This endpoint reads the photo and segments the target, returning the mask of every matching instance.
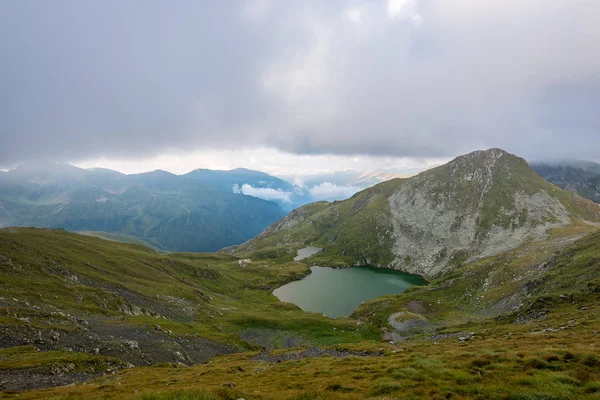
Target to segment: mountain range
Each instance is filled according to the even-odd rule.
[[[33,226],[38,227],[61,228],[73,231],[91,231],[100,235],[119,234],[113,238],[128,241],[141,240],[158,249],[173,251],[215,251],[225,246],[243,242],[259,233],[270,224],[286,214],[279,204],[254,197],[234,193],[231,184],[238,182],[266,181],[266,185],[283,185],[282,181],[258,172],[246,170],[220,171],[197,170],[180,176],[159,170],[140,174],[126,175],[112,170],[100,169],[86,170],[65,164],[45,163],[30,163],[0,174],[0,225]]]
[[[389,173],[360,173],[348,171],[308,178],[300,188],[287,181],[262,172],[241,168],[230,170],[197,169],[182,175],[176,175],[162,170],[130,175],[104,168],[82,169],[71,165],[46,162],[30,162],[10,171],[0,172],[0,226],[27,226],[61,228],[118,241],[144,244],[158,251],[215,251],[227,246],[239,244],[251,238],[293,209],[318,199],[333,200],[347,198],[362,189],[398,175]]]
[[[560,161],[545,161],[547,162],[538,161],[530,163],[532,169],[545,179],[563,189],[576,193],[597,203],[600,203],[600,164],[587,161],[573,161],[564,160]]]

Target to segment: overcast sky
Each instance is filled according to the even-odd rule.
[[[105,166],[132,172],[160,168],[182,173],[197,167],[220,166],[226,168],[241,166],[270,170],[323,169],[366,163],[369,169],[409,169],[429,166],[475,149],[500,147],[527,158],[574,158],[598,160],[600,148],[600,0],[452,0],[286,1],[278,0],[216,1],[2,0],[0,4],[0,169],[31,159],[48,159],[88,166]]]

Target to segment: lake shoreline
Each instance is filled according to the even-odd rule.
[[[412,286],[421,286],[429,283],[420,276],[389,268],[379,268],[371,266],[351,266],[339,268],[312,266],[304,278],[290,282],[275,289],[272,293],[282,302],[294,304],[304,311],[324,314],[330,318],[348,317],[364,302],[381,296],[401,294]]]

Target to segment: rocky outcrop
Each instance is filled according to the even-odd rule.
[[[524,161],[499,149],[493,149],[488,151],[477,152],[458,158],[440,169],[422,174],[401,186],[389,199],[394,229],[393,238],[394,267],[409,272],[427,276],[436,276],[448,269],[473,259],[495,254],[515,248],[525,240],[543,236],[548,229],[570,224],[569,212],[563,204],[540,187],[530,186],[520,181],[525,177],[517,175],[524,166]]]

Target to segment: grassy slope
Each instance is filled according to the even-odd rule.
[[[139,367],[125,370],[84,385],[19,393],[19,398],[138,398],[293,399],[388,399],[392,398],[551,399],[594,399],[600,394],[599,330],[600,326],[600,233],[591,234],[570,245],[564,238],[584,234],[590,230],[589,225],[583,224],[553,232],[546,242],[528,243],[521,249],[463,267],[425,287],[416,288],[401,295],[376,299],[363,305],[354,315],[367,327],[383,326],[389,313],[401,310],[411,301],[424,305],[423,315],[439,328],[434,335],[415,335],[411,340],[392,345],[369,341],[333,345],[338,349],[355,352],[356,356],[340,358],[326,356],[305,358],[277,363],[252,360],[257,353],[246,353],[215,358],[210,364],[186,368],[169,366]],[[227,285],[227,294],[243,302],[243,309],[218,317],[213,329],[220,334],[237,331],[246,327],[270,327],[301,331],[314,335],[316,344],[353,342],[347,333],[340,333],[344,320],[338,320],[337,331],[327,336],[335,323],[269,300],[260,290],[247,297],[234,290],[235,285]],[[169,257],[188,266],[211,264],[211,260],[219,262],[218,272],[234,279],[253,279],[253,284],[262,285],[289,279],[291,265],[274,263],[264,267],[250,267],[248,276],[227,266],[235,258],[223,255],[178,254]],[[28,246],[36,247],[36,240],[46,244],[51,253],[56,245],[48,237],[66,235],[71,253],[75,244],[67,233],[26,230]],[[10,355],[1,356],[13,366],[25,362],[43,363],[50,355],[39,353],[17,349]],[[160,257],[138,246],[117,244],[121,257],[132,252],[138,257]],[[515,294],[519,295],[514,304],[521,305],[513,311],[501,306]],[[93,250],[105,249],[106,243],[92,243],[90,238],[81,238]],[[180,329],[196,329],[196,324],[181,324]],[[224,290],[209,292],[221,296],[225,302]],[[458,340],[461,335],[471,338],[463,342]]]
[[[317,399],[501,399],[519,400],[572,399],[596,399],[600,391],[600,362],[598,358],[599,341],[596,332],[600,326],[597,319],[578,320],[582,324],[557,333],[532,334],[523,326],[508,329],[502,326],[482,330],[478,327],[471,327],[477,335],[468,342],[461,343],[455,338],[403,343],[399,346],[379,343],[365,343],[340,347],[352,351],[358,351],[363,355],[344,358],[325,357],[308,358],[277,363],[251,360],[255,353],[250,353],[216,358],[209,364],[190,367],[149,367],[128,369],[84,385],[20,393],[19,399],[74,399],[78,398],[95,399]],[[11,393],[0,397],[12,398]]]
[[[96,237],[116,242],[136,244],[142,245],[150,248],[156,252],[161,254],[164,250],[150,244],[141,239],[135,237],[122,234],[112,233],[100,231],[80,231],[76,233],[86,236]]]
[[[387,264],[393,259],[391,237],[392,230],[391,219],[388,203],[388,198],[403,180],[393,179],[359,192],[347,200],[330,203],[322,202],[303,206],[300,211],[307,217],[292,230],[284,230],[268,235],[262,235],[250,241],[250,244],[239,248],[240,256],[252,257],[261,252],[283,247],[295,250],[308,244],[326,248],[326,252],[321,252],[310,258],[309,262],[332,266],[345,266],[355,264]],[[248,249],[259,249],[253,251]]]
[[[1,264],[0,284],[3,299],[0,303],[0,324],[20,326],[33,325],[43,329],[69,329],[57,321],[56,311],[66,312],[81,318],[98,318],[105,324],[138,326],[151,330],[155,324],[172,331],[176,336],[197,335],[243,348],[253,347],[238,337],[237,333],[247,329],[268,329],[300,335],[309,343],[329,343],[334,336],[333,328],[343,329],[352,325],[348,320],[330,320],[318,314],[301,312],[297,307],[279,302],[271,292],[276,287],[308,273],[308,267],[304,264],[279,260],[258,261],[243,267],[239,267],[237,258],[229,255],[209,253],[173,253],[160,256],[144,246],[111,242],[97,238],[57,231],[26,228],[10,228],[0,230],[0,254],[10,259],[10,264]],[[341,340],[353,341],[376,336],[376,331],[365,329],[347,331]],[[150,315],[131,315],[122,311],[139,307]],[[27,324],[18,318],[29,318]]]

